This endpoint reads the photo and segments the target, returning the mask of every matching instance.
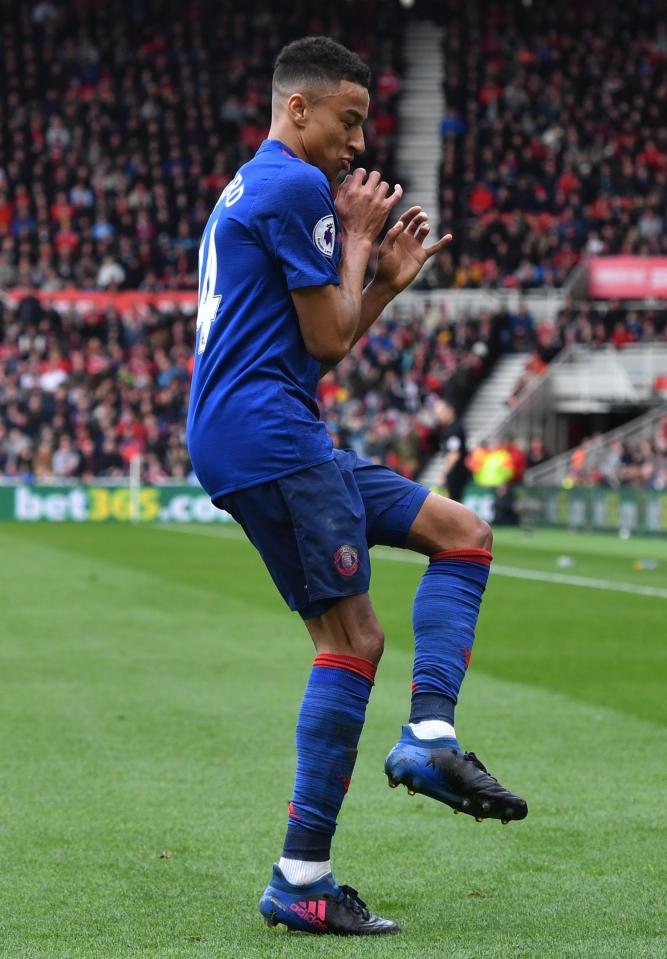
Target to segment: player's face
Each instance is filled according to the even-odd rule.
[[[348,81],[341,81],[337,89],[323,95],[309,103],[308,119],[303,131],[303,139],[309,161],[319,168],[332,183],[341,172],[348,172],[355,156],[363,152],[365,148],[363,125],[368,115],[369,101],[368,91],[363,87]]]

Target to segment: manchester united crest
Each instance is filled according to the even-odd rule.
[[[351,576],[356,573],[359,567],[358,550],[350,545],[346,544],[339,547],[334,554],[333,558],[338,572],[342,575],[347,576]]]

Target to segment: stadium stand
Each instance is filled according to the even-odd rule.
[[[658,255],[667,253],[667,123],[667,24],[660,4],[629,5],[612,0],[597,0],[584,4],[569,0],[554,4],[451,0],[447,3],[445,43],[447,112],[442,124],[441,221],[454,229],[456,246],[441,258],[426,283],[457,288],[552,288],[560,285],[585,254],[621,254]]]
[[[145,479],[150,482],[188,477],[190,469],[183,437],[191,362],[192,315],[176,307],[81,308],[43,305],[35,296],[25,296],[14,306],[0,302],[0,477],[41,481],[126,475],[133,455],[142,452]],[[427,305],[406,320],[390,310],[341,364],[320,382],[320,411],[337,445],[354,447],[360,454],[384,462],[405,475],[416,476],[438,446],[440,430],[435,401],[442,396],[460,411],[500,355],[527,352],[531,360],[508,400],[508,409],[526,388],[531,376],[539,376],[564,342],[579,330],[601,325],[608,333],[605,343],[610,344],[620,322],[635,331],[635,312],[616,310],[606,323],[602,317],[591,324],[591,309],[566,307],[556,325],[536,324],[523,305],[515,312],[482,313],[466,321],[449,322],[445,314]],[[638,328],[637,335],[665,335],[665,314],[655,313]]]
[[[322,416],[337,446],[354,448],[360,455],[387,464],[401,474],[415,478],[438,446],[441,430],[438,414],[438,398],[444,398],[457,410],[463,407],[494,359],[498,341],[496,334],[501,317],[483,317],[454,324],[441,320],[427,330],[420,315],[408,321],[397,322],[389,311],[361,341],[359,347],[321,381],[319,401]]]
[[[0,82],[7,94],[0,106],[0,287],[15,292],[0,303],[0,477],[45,481],[125,476],[134,453],[142,452],[145,480],[184,479],[191,472],[183,438],[194,322],[179,306],[53,307],[28,294],[30,289],[53,295],[62,289],[153,292],[195,288],[197,245],[207,213],[240,163],[251,156],[268,129],[271,60],[288,38],[323,31],[354,46],[371,64],[374,75],[365,164],[380,167],[391,182],[397,145],[396,106],[401,89],[404,16],[399,4],[355,3],[324,10],[298,1],[277,22],[269,2],[197,2],[183,16],[180,4],[141,0],[133,4],[64,4],[44,2],[3,6]],[[442,215],[457,244],[424,275],[428,288],[526,288],[558,284],[583,252],[664,252],[666,128],[652,107],[665,96],[666,35],[646,7],[636,36],[626,38],[640,68],[633,73],[618,56],[607,27],[598,35],[590,60],[583,57],[597,3],[588,14],[569,1],[550,10],[486,2],[449,3],[445,36],[448,113],[443,122]],[[416,477],[439,445],[438,396],[461,410],[499,357],[524,354],[530,358],[507,398],[508,409],[519,403],[561,349],[575,346],[600,351],[667,339],[665,310],[632,311],[621,304],[565,304],[553,321],[538,322],[527,305],[474,311],[453,323],[451,314],[424,296],[408,317],[393,308],[342,364],[321,382],[321,412],[336,442]],[[613,66],[604,85],[596,81],[607,54]],[[623,36],[628,16],[619,8],[614,28]],[[442,20],[443,4],[433,4],[433,13]],[[602,106],[615,120],[604,126]]]
[[[308,2],[295,2],[277,18],[272,3],[250,0],[242,5],[206,0],[190,5],[185,16],[181,4],[141,0],[131,4],[62,4],[47,0],[34,4],[3,4],[0,86],[6,93],[0,106],[0,288],[52,292],[65,288],[152,291],[196,288],[197,249],[202,228],[217,197],[241,163],[252,156],[268,129],[270,118],[270,81],[274,57],[289,38],[322,32],[353,45],[372,67],[373,83],[365,161],[392,177],[396,134],[395,103],[400,91],[402,8],[397,4],[356,3],[318,9]],[[124,475],[135,452],[142,451],[146,481],[185,477],[189,472],[184,429],[193,330],[191,316],[154,309],[53,310],[28,296],[0,306],[0,475],[11,478],[50,480]]]
[[[135,311],[60,311],[43,307],[35,297],[26,297],[14,311],[0,310],[0,475],[28,481],[46,481],[127,475],[129,461],[138,451],[144,455],[145,479],[152,482],[186,476],[190,468],[184,441],[184,427],[190,376],[191,318],[178,313],[164,314],[148,307],[142,316]]]
[[[154,307],[125,309],[54,309],[32,296],[20,300],[16,308],[0,305],[0,477],[42,481],[127,475],[130,458],[141,451],[147,482],[186,477],[190,473],[184,435],[191,355],[192,317],[178,309],[162,311]],[[502,315],[452,324],[441,320],[426,328],[421,315],[406,323],[397,321],[389,312],[360,343],[358,349],[322,380],[320,398],[323,417],[338,446],[348,445],[412,477],[437,445],[438,428],[434,399],[442,395],[458,407],[463,405],[488,367],[501,341],[497,331],[506,322]]]
[[[252,156],[269,129],[272,62],[285,41],[309,33],[324,33],[352,44],[373,68],[372,106],[367,131],[368,151],[364,162],[381,167],[391,180],[396,129],[395,102],[400,90],[401,7],[397,4],[354,3],[320,7],[300,0],[275,15],[274,5],[264,0],[248,0],[243,4],[202,0],[184,7],[177,0],[62,4],[45,0],[34,5],[3,3],[0,123],[0,287],[56,289],[68,284],[83,289],[163,289],[194,288],[199,237],[212,206],[239,165]]]

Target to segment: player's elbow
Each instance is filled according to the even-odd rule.
[[[342,341],[314,342],[305,344],[308,351],[321,365],[329,368],[335,366],[346,356],[349,351],[350,346]]]
[[[322,366],[334,366],[341,361],[351,348],[357,324],[352,322],[352,317],[348,317],[337,286],[329,285],[322,287],[315,287],[293,290],[292,295],[304,344],[307,350]]]

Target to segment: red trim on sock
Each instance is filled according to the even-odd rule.
[[[479,563],[485,565],[490,565],[493,558],[492,554],[484,549],[471,548],[467,549],[445,550],[434,553],[430,556],[429,561],[447,560]]]
[[[348,655],[323,653],[317,655],[312,666],[342,669],[360,676],[372,684],[374,683],[377,666],[372,662],[363,658]]]

